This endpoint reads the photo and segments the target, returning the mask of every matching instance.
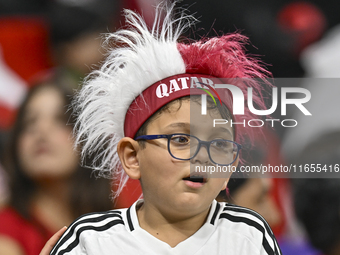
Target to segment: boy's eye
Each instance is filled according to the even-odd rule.
[[[221,149],[226,151],[230,149],[231,150],[232,150],[232,146],[233,147],[231,142],[224,140],[215,140],[211,142],[211,146],[217,149]]]
[[[182,145],[189,144],[190,142],[190,137],[189,137],[185,135],[175,135],[171,137],[171,142],[174,143],[180,144]]]

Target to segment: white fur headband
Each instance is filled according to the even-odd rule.
[[[81,155],[83,159],[87,156],[95,156],[91,167],[99,171],[99,175],[119,179],[120,184],[116,193],[118,195],[128,179],[121,166],[117,152],[117,144],[124,135],[123,126],[126,113],[132,101],[144,90],[149,86],[159,80],[177,74],[185,73],[185,64],[177,48],[177,40],[185,28],[191,24],[192,16],[183,15],[177,19],[172,19],[174,4],[165,7],[165,17],[161,20],[162,6],[158,6],[156,10],[156,17],[151,32],[143,20],[138,14],[126,9],[124,13],[129,28],[107,35],[106,45],[112,42],[112,45],[123,45],[123,47],[114,47],[109,49],[109,55],[100,69],[92,72],[86,79],[84,85],[80,91],[74,104],[74,108],[78,118],[76,125],[76,146],[81,145],[82,149]]]

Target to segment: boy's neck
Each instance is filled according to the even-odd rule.
[[[158,239],[168,244],[172,247],[178,246],[177,245],[188,238],[201,228],[206,221],[211,207],[195,215],[191,215],[178,217],[169,217],[165,214],[155,208],[155,207],[146,205],[143,203],[137,210],[137,215],[139,222],[140,227]]]

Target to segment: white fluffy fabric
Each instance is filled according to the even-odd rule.
[[[108,47],[108,57],[100,69],[92,72],[86,79],[84,85],[80,91],[74,105],[78,118],[76,125],[76,146],[82,146],[82,159],[88,156],[94,157],[91,167],[99,171],[100,176],[109,176],[115,179],[119,178],[120,182],[116,195],[121,191],[128,178],[122,169],[117,153],[117,144],[124,135],[123,127],[126,113],[131,103],[141,92],[154,83],[162,79],[176,74],[185,73],[185,65],[176,45],[177,40],[185,28],[191,24],[192,17],[183,15],[177,19],[173,18],[174,3],[170,6],[158,6],[153,27],[149,30],[141,17],[128,9],[124,13],[129,28],[107,35],[105,43]]]

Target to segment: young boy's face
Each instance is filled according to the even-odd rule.
[[[137,155],[139,165],[140,177],[145,204],[149,203],[154,206],[170,215],[185,215],[199,213],[207,209],[221,190],[226,188],[228,178],[206,178],[203,183],[198,183],[185,180],[190,174],[190,169],[198,165],[203,166],[209,166],[213,165],[210,160],[206,148],[202,147],[196,156],[190,160],[179,160],[174,158],[169,154],[167,146],[167,139],[146,140],[145,148],[138,150]],[[207,115],[201,115],[200,104],[192,102],[188,99],[185,99],[180,102],[175,102],[171,104],[168,110],[162,112],[158,117],[151,121],[147,127],[147,135],[165,134],[184,133],[193,135],[204,141],[210,141],[214,139],[222,139],[233,140],[233,132],[230,126],[224,125],[223,128],[213,128],[213,118],[222,118],[217,110],[208,110]],[[233,164],[237,165],[237,161]]]

